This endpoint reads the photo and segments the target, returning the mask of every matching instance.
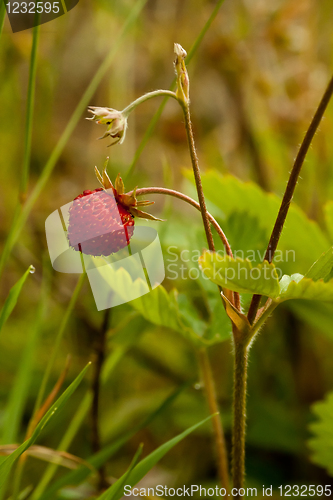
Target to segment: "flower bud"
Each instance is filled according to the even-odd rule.
[[[119,111],[115,110],[111,108],[89,106],[88,111],[94,115],[90,118],[86,118],[89,120],[95,121],[99,124],[104,124],[108,126],[106,131],[100,139],[110,136],[113,140],[109,146],[115,145],[116,143],[122,144],[125,138],[126,131],[127,127],[127,118]]]
[[[187,71],[185,63],[185,59],[187,55],[186,51],[183,48],[180,44],[174,43],[174,52],[176,55],[176,59],[174,63],[176,73],[177,77],[177,89],[176,94],[178,99],[182,101],[187,106],[189,102],[189,80]]]

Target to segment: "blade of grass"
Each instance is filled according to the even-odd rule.
[[[163,458],[165,454],[187,436],[213,417],[209,416],[170,440],[159,447],[146,457],[137,465],[134,468],[126,478],[127,485],[134,486]],[[111,496],[113,500],[118,500],[123,497],[124,493],[117,485],[124,485],[124,478],[126,473],[113,484],[110,490],[114,489],[117,492]],[[103,496],[97,500],[102,500]],[[111,498],[111,497],[104,497],[107,498]]]
[[[67,451],[72,441],[76,435],[90,408],[92,400],[92,393],[88,392],[82,401],[68,428],[65,433],[58,447],[58,450],[63,451]],[[103,371],[102,376],[102,384],[106,383],[118,363],[125,354],[126,352],[126,347],[120,346],[112,352],[106,362],[108,369]],[[58,467],[57,463],[48,466],[31,497],[31,500],[38,500],[45,490],[55,473]]]
[[[64,435],[58,447],[58,450],[66,451],[72,442],[83,422],[88,413],[91,406],[92,398],[92,393],[88,392],[85,396],[80,405]],[[38,500],[45,490],[55,473],[59,465],[57,464],[50,464],[47,468],[44,474],[38,484],[31,497],[31,500]]]
[[[18,432],[28,394],[31,379],[36,348],[41,331],[42,321],[45,316],[49,285],[45,279],[45,273],[43,273],[43,280],[40,299],[35,322],[32,326],[30,333],[29,339],[21,359],[15,382],[10,394],[9,401],[6,408],[4,420],[3,431],[1,442],[4,444],[16,443]]]
[[[52,369],[54,362],[58,352],[63,335],[81,289],[85,278],[85,274],[81,274],[75,289],[69,303],[61,322],[57,335],[54,342],[53,349],[46,368],[38,395],[36,401],[34,409],[33,417],[40,407],[42,403],[45,393],[48,382]]]
[[[126,483],[127,483],[127,479],[130,475],[132,471],[137,464],[142,453],[143,447],[143,443],[141,443],[126,473],[121,477],[122,481],[118,481],[102,494],[102,495],[97,498],[97,500],[113,500],[123,488]]]
[[[7,320],[17,303],[19,295],[26,280],[29,274],[34,270],[33,266],[29,266],[29,267],[22,277],[18,281],[11,289],[7,298],[1,310],[0,315],[0,333],[3,326]]]
[[[3,250],[0,261],[0,277],[12,249],[16,242],[36,201],[43,190],[52,173],[53,170],[65,146],[76,126],[82,114],[106,73],[122,42],[124,37],[135,21],[148,0],[138,0],[131,9],[122,29],[117,38],[113,43],[110,51],[101,64],[80,100],[59,140],[46,164],[42,173],[31,194],[22,208],[14,219]]]
[[[60,374],[56,383],[51,391],[48,395],[43,404],[33,416],[29,423],[28,428],[26,432],[25,440],[27,440],[32,434],[34,430],[38,423],[46,413],[51,406],[58,394],[62,386],[68,372],[70,357],[68,355],[66,362],[66,366]],[[26,462],[27,455],[22,455],[19,460],[14,474],[13,483],[13,499],[18,500],[19,493],[21,488],[21,483]]]
[[[5,484],[9,473],[13,465],[26,449],[34,443],[44,427],[55,413],[55,412],[60,410],[70,397],[78,386],[79,385],[91,363],[89,362],[76,378],[52,406],[37,425],[31,437],[23,443],[10,455],[0,464],[0,490]]]
[[[183,384],[164,400],[163,403],[140,424],[133,429],[99,452],[86,460],[88,463],[97,469],[107,461],[111,457],[139,431],[147,426],[167,408],[169,407],[178,396],[189,384]],[[38,497],[38,500],[49,500],[59,489],[68,485],[74,485],[82,482],[91,474],[91,470],[86,467],[81,467],[80,469],[70,472],[56,481],[43,495]]]
[[[130,166],[124,177],[124,182],[132,175],[138,160],[148,141],[151,136],[160,117],[169,98],[165,97],[162,101],[159,107],[153,116],[137,149],[135,153],[134,157]],[[199,34],[188,53],[186,60],[186,64],[188,65],[198,49],[206,33],[210,27],[224,1],[225,0],[219,0],[217,3],[210,16],[201,30]],[[176,78],[175,77],[170,86],[170,90],[174,90],[176,82]]]
[[[23,165],[21,174],[20,195],[20,201],[23,203],[25,199],[27,186],[28,182],[31,150],[32,129],[35,92],[37,61],[37,53],[40,31],[40,25],[36,25],[33,29],[33,36],[30,61],[27,100],[26,116],[24,142],[24,148]]]

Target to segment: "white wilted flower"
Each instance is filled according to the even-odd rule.
[[[125,138],[127,126],[127,117],[120,111],[110,108],[89,106],[88,111],[94,115],[86,119],[94,121],[99,124],[103,124],[107,125],[107,129],[103,136],[99,137],[102,139],[106,137],[111,137],[113,141],[109,146],[117,144],[122,144]]]

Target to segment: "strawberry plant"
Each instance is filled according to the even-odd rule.
[[[333,78],[329,83],[305,136],[291,172],[262,263],[255,266],[248,260],[234,259],[231,247],[223,230],[207,210],[190,115],[190,84],[185,61],[187,53],[179,44],[175,44],[177,87],[176,92],[158,90],[145,95],[135,101],[121,112],[108,108],[89,107],[97,124],[107,124],[107,130],[101,138],[111,137],[116,139],[111,145],[123,142],[127,125],[128,116],[140,103],[157,96],[168,96],[177,100],[183,112],[191,160],[199,204],[182,194],[165,188],[144,188],[136,190],[136,196],[155,193],[174,196],[198,208],[201,212],[208,248],[199,259],[200,268],[208,278],[218,286],[218,293],[221,298],[220,307],[224,307],[231,323],[234,352],[234,389],[233,412],[232,466],[232,487],[239,491],[244,487],[245,467],[246,390],[247,384],[247,369],[249,350],[256,335],[277,306],[284,301],[295,299],[333,301],[333,279],[331,275],[333,264],[332,248],[324,254],[313,265],[305,276],[300,274],[284,275],[279,279],[273,261],[301,169],[311,142],[333,93]],[[221,421],[217,414],[218,410],[213,378],[207,353],[203,347],[199,356],[207,398],[212,415],[218,459],[218,467],[221,483],[226,492],[230,491],[227,453]],[[215,244],[210,224],[214,226],[224,246],[225,254],[222,258],[215,250]],[[247,311],[243,309],[239,294],[254,294]],[[241,498],[241,493],[235,498]]]
[[[17,34],[11,34],[4,3],[0,4],[2,119],[0,123],[2,193],[0,210],[6,235],[0,257],[0,272],[4,289],[0,320],[1,345],[0,474],[0,500],[117,499],[140,485],[193,488],[200,484],[209,492],[199,496],[242,496],[242,488],[273,488],[274,492],[284,492],[284,485],[318,484],[317,495],[323,496],[332,471],[332,393],[323,399],[333,382],[331,366],[333,287],[333,209],[332,196],[332,108],[328,106],[333,88],[331,79],[315,113],[317,102],[328,80],[330,61],[327,49],[331,34],[331,6],[329,2],[214,2],[148,2],[144,0],[117,2],[95,1],[78,7],[51,23]],[[170,50],[175,34],[190,48],[189,53],[175,43],[175,77],[167,90],[143,91],[163,87],[166,75],[172,74]],[[50,241],[45,239],[45,219],[56,236],[54,253],[64,247],[64,254],[49,257]],[[145,235],[154,235],[156,246],[145,247]],[[110,158],[99,172],[105,153],[108,145]],[[157,272],[156,279],[150,276],[149,262]],[[95,141],[98,128],[103,142]],[[164,257],[165,279],[160,264]]]

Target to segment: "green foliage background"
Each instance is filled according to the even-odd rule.
[[[331,0],[283,0],[276,2],[225,0],[189,65],[193,122],[209,210],[219,220],[234,250],[264,252],[295,154],[332,71],[333,7]],[[165,186],[195,195],[181,110],[169,101],[139,158],[136,152],[160,103],[153,99],[139,107],[130,117],[125,145],[106,149],[107,141],[96,141],[103,131],[84,119],[88,114],[83,111],[22,229],[1,278],[1,300],[4,304],[10,289],[32,264],[37,272],[27,277],[15,309],[2,329],[0,340],[0,444],[22,443],[56,337],[61,338],[45,393],[51,390],[71,353],[71,366],[65,382],[68,386],[88,362],[93,360],[104,312],[97,312],[87,279],[83,284],[61,337],[57,337],[79,276],[54,272],[49,262],[44,227],[47,216],[85,190],[98,187],[93,167],[103,165],[106,155],[110,155],[109,175],[113,180],[119,171],[126,180],[126,187]],[[151,224],[158,230],[163,247],[167,276],[162,289],[134,304],[121,305],[111,311],[101,402],[101,434],[105,449],[139,425],[180,385],[187,384],[172,404],[118,447],[107,462],[107,475],[117,479],[127,470],[140,443],[144,442],[143,456],[209,415],[200,387],[196,349],[203,343],[209,347],[229,450],[232,394],[232,349],[228,322],[218,302],[214,285],[196,277],[194,260],[206,245],[199,213],[184,204],[155,195],[153,213],[168,222]],[[173,42],[179,42],[188,50],[193,45],[217,3],[205,0],[149,0],[119,42],[119,35],[135,1],[82,0],[70,13],[40,27],[28,198],[43,173],[51,155],[80,100],[109,51],[114,51],[112,62],[87,104],[121,109],[146,91],[169,87],[173,79]],[[247,482],[253,486],[289,484],[330,484],[325,470],[311,462],[309,422],[314,419],[309,407],[333,389],[333,306],[328,304],[296,301],[282,305],[263,330],[252,349],[249,371],[247,445]],[[295,195],[296,206],[290,211],[279,249],[295,251],[295,260],[279,263],[284,273],[304,273],[333,243],[333,105],[329,106],[309,153]],[[0,234],[3,245],[13,224],[18,199],[24,152],[25,118],[32,30],[12,34],[7,18],[0,38],[0,164]],[[144,485],[217,484],[210,424],[206,423],[171,450],[144,479]],[[82,407],[82,421],[72,433],[68,451],[84,459],[92,455],[89,412],[89,373],[61,412],[51,420],[38,439],[38,444],[57,449],[77,410]],[[29,456],[21,486],[37,485],[48,465]],[[83,486],[71,488],[74,499],[97,496],[96,474],[90,474]],[[45,497],[51,499],[69,498],[67,489]],[[57,467],[53,480],[60,480],[67,471]],[[326,460],[315,461],[333,472]],[[244,306],[250,296],[242,295]]]

